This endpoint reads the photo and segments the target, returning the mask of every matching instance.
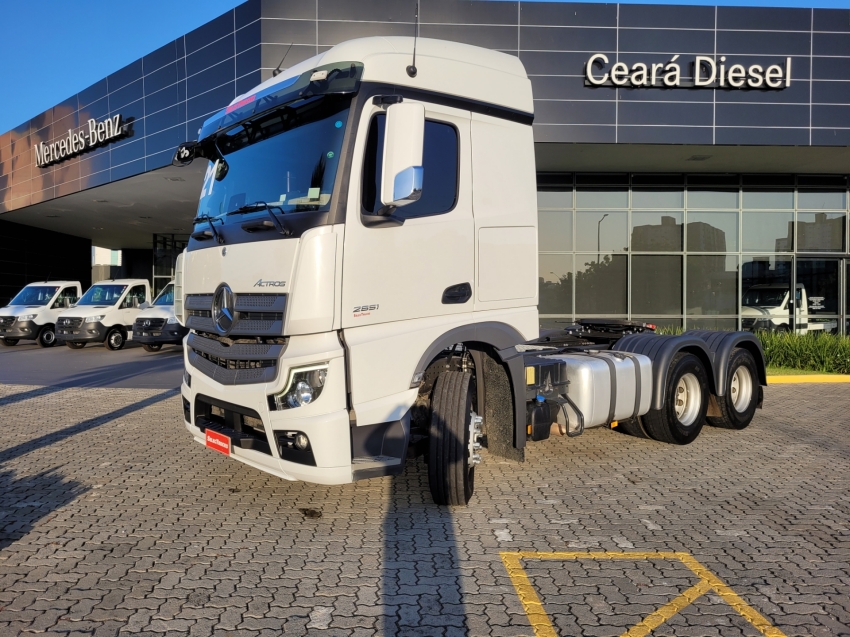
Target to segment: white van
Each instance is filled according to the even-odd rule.
[[[114,351],[122,349],[125,343],[132,336],[132,325],[139,312],[150,306],[150,283],[143,279],[117,279],[97,282],[79,299],[76,306],[61,313],[56,322],[56,335],[58,340],[73,349],[79,349],[91,342],[104,342],[107,348]]]
[[[150,307],[140,312],[137,316],[133,326],[133,340],[141,343],[144,349],[149,352],[155,352],[160,350],[164,344],[175,344],[182,345],[183,339],[189,330],[178,323],[174,310],[174,281],[170,281],[155,299]]]
[[[41,347],[51,347],[56,344],[55,323],[60,313],[78,301],[81,293],[81,284],[76,281],[52,281],[30,283],[21,290],[8,305],[0,309],[0,344],[6,346],[16,345],[20,340],[36,340]]]
[[[764,330],[782,332],[790,332],[790,290],[788,285],[778,284],[758,284],[749,288],[745,293],[742,300],[742,328],[751,331]],[[811,321],[809,311],[823,309],[821,297],[809,297],[806,288],[803,284],[797,284],[794,314],[795,332],[799,334],[835,329],[838,321]]]

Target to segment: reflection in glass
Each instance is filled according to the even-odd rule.
[[[598,256],[605,252],[628,251],[627,216],[626,211],[577,211],[576,216],[576,249],[581,251],[596,252]]]
[[[543,314],[572,314],[573,255],[555,254],[545,254],[539,256],[539,298],[538,313]]]
[[[743,250],[747,252],[788,252],[793,250],[793,212],[743,212]]]
[[[808,210],[842,210],[846,209],[846,191],[817,191],[799,190],[798,195],[797,208]]]
[[[715,255],[689,255],[687,259],[687,281],[686,300],[687,314],[700,315],[726,314],[730,315],[738,313],[737,301],[738,261],[737,256]]]
[[[780,191],[776,190],[746,190],[743,194],[743,208],[763,210],[772,209],[793,209],[794,203],[794,192],[791,190]]]
[[[738,250],[738,212],[713,212],[689,211],[687,226],[687,250],[698,252],[733,252]]]
[[[742,329],[752,331],[759,330],[788,331],[790,327],[788,303],[792,272],[792,256],[756,256],[742,258],[742,299],[741,303]]]
[[[671,208],[675,209],[684,207],[684,191],[680,189],[658,189],[648,190],[635,188],[632,193],[632,209],[667,209]]]
[[[638,315],[659,314],[682,314],[682,257],[670,255],[661,256],[649,255],[632,256],[631,294],[632,314]]]
[[[687,195],[689,199],[687,205],[689,209],[699,208],[718,209],[738,209],[738,205],[739,193],[737,189],[733,190],[697,190],[689,189]]]
[[[578,189],[576,193],[576,208],[628,208],[628,189]]]
[[[541,191],[537,192],[537,202],[539,210],[550,209],[559,210],[572,209],[572,202],[573,194],[571,190],[568,191]]]
[[[796,271],[797,277],[797,287],[802,289],[804,297],[807,301],[807,308],[800,307],[801,312],[811,314],[837,314],[839,310],[839,262],[836,258],[831,260],[811,259],[798,259]]]
[[[737,319],[733,318],[694,317],[688,317],[687,322],[687,326],[688,330],[697,329],[701,329],[723,331],[737,331]]]
[[[798,212],[797,221],[797,250],[801,252],[823,251],[836,252],[844,252],[846,214],[842,212],[831,213],[821,212]]]
[[[682,250],[683,212],[664,211],[662,212],[632,212],[632,242],[631,247],[632,251],[652,251],[673,252]]]
[[[538,210],[538,248],[540,252],[572,251],[573,247],[572,234],[572,210]]]
[[[627,315],[627,277],[628,259],[627,255],[601,254],[601,260],[596,259],[597,255],[576,255],[576,312],[585,315]]]

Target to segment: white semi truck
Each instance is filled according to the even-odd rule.
[[[7,346],[14,346],[21,340],[34,340],[42,347],[53,347],[56,342],[55,324],[59,314],[77,302],[81,293],[81,284],[76,281],[46,281],[31,283],[25,286],[6,307],[0,308],[0,344]]]
[[[434,502],[461,506],[471,498],[482,445],[493,455],[523,461],[525,446],[556,433],[574,436],[591,427],[616,425],[629,433],[677,444],[693,442],[706,420],[736,430],[747,426],[761,402],[766,370],[758,341],[749,333],[689,332],[680,336],[659,336],[641,322],[585,320],[560,331],[538,332],[536,188],[531,84],[518,58],[468,45],[426,39],[374,37],[345,42],[266,81],[205,122],[196,141],[183,144],[175,152],[174,165],[205,159],[207,170],[190,244],[178,260],[175,314],[190,330],[185,342],[185,373],[181,390],[185,426],[198,442],[281,478],[333,485],[400,473],[409,457],[425,455]]]

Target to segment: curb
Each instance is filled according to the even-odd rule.
[[[777,384],[794,384],[817,383],[850,383],[850,375],[839,375],[795,375],[767,376],[768,385]]]

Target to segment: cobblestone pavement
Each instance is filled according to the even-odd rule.
[[[0,634],[99,635],[531,635],[535,634],[499,553],[507,551],[681,551],[691,554],[786,635],[850,635],[850,436],[850,391],[842,385],[805,385],[768,387],[765,407],[748,430],[736,432],[706,428],[694,445],[677,447],[632,438],[609,430],[594,430],[577,439],[556,439],[530,447],[526,464],[511,464],[486,455],[478,473],[476,497],[467,509],[447,509],[430,505],[423,463],[412,462],[403,476],[335,487],[283,482],[192,443],[181,423],[179,396],[174,390],[57,388],[3,385],[0,396]],[[558,635],[618,636],[699,580],[680,561],[615,559],[524,560],[524,569]],[[653,631],[653,635],[758,635],[758,631],[712,590]]]

